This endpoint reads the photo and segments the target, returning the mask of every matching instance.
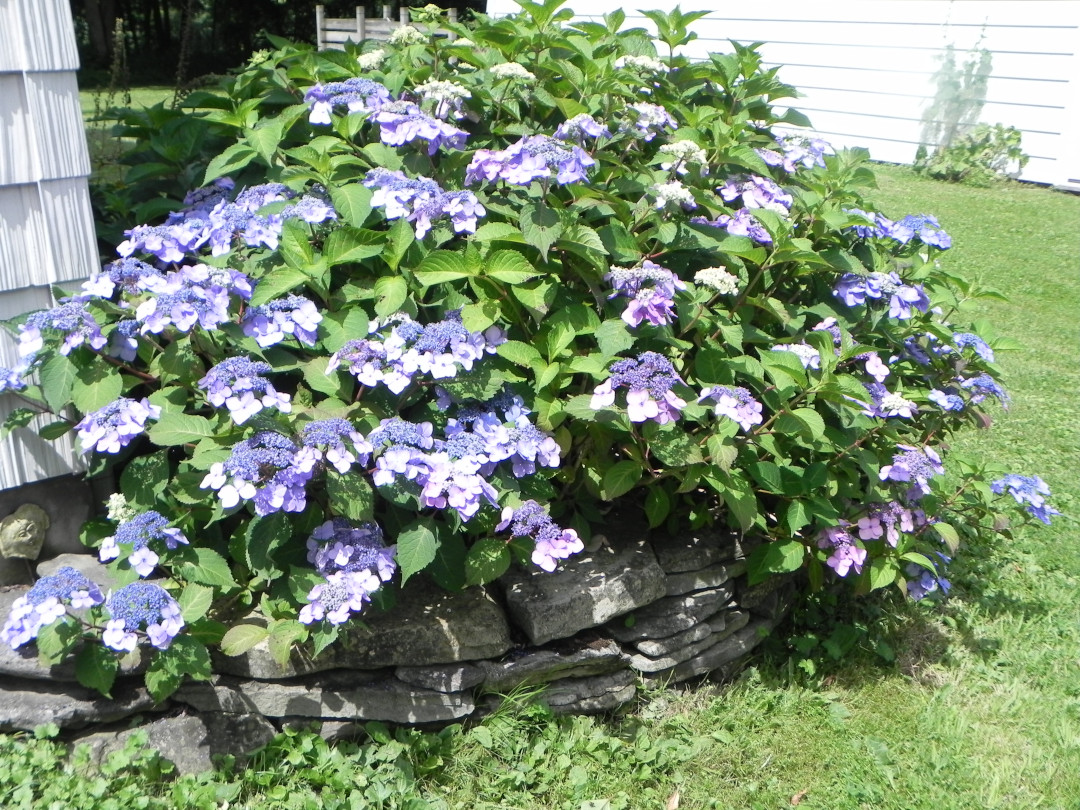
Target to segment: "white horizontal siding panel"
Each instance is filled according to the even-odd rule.
[[[0,74],[0,128],[0,186],[32,182],[40,176],[36,133],[31,119],[25,85],[25,74],[21,73]]]
[[[51,254],[45,236],[45,225],[42,214],[40,190],[35,183],[0,187],[0,291],[15,290],[25,286],[48,283],[48,271],[44,269]]]
[[[35,418],[28,428],[14,430],[0,446],[0,489],[6,489],[41,480],[83,471],[86,465],[77,449],[74,434],[68,434],[55,441],[46,441],[36,434],[36,429],[57,421],[53,415],[43,415]],[[16,395],[4,394],[0,396],[0,421],[4,420],[15,409],[24,405]]]
[[[30,118],[33,122],[33,129],[38,145],[39,179],[85,177],[90,174],[90,164],[75,74],[69,71],[59,72],[27,73],[26,78],[26,94]]]
[[[35,71],[76,70],[80,67],[70,6],[68,0],[3,0],[3,5],[14,5],[16,30],[21,31],[25,56],[25,69]]]
[[[92,208],[86,183],[82,178],[43,181],[39,184],[42,216],[42,220],[48,229],[45,239],[49,245],[52,261],[47,264],[49,270],[46,280],[49,284],[86,279],[99,268]]]

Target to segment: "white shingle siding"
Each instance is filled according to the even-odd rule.
[[[78,60],[69,0],[0,0],[0,319],[53,305],[48,285],[85,278],[92,272],[98,259],[87,181],[90,169],[75,76]],[[0,490],[81,470],[83,465],[70,435],[52,443],[41,439],[29,430],[19,430],[0,446]],[[18,360],[13,337],[0,333],[0,364],[11,367]],[[0,395],[0,422],[20,404],[17,396]],[[54,417],[41,417],[39,424],[48,424]]]
[[[992,72],[980,121],[1015,126],[1023,132],[1023,150],[1032,157],[1022,179],[1080,188],[1080,4],[1077,0],[1003,0],[996,2],[948,2],[944,0],[851,0],[816,3],[776,0],[769,4],[726,4],[692,26],[699,38],[686,47],[686,55],[699,58],[710,52],[730,51],[729,41],[763,42],[762,53],[768,66],[781,65],[780,78],[803,93],[792,105],[809,116],[816,130],[837,146],[866,146],[876,160],[911,163],[923,132],[922,116],[935,95],[934,77],[950,44],[960,65],[975,47],[992,51]],[[605,13],[625,6],[614,0],[579,0],[580,18],[597,20]],[[489,14],[508,14],[518,10],[512,0],[488,0]],[[651,22],[638,12],[627,9],[626,27],[653,28]],[[642,8],[672,8],[670,0],[645,1]],[[682,2],[685,10],[707,5]]]

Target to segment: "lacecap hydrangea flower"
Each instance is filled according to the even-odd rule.
[[[16,649],[35,639],[42,628],[51,624],[66,615],[68,607],[78,610],[102,604],[105,600],[99,587],[79,571],[69,566],[59,568],[56,574],[40,578],[28,592],[14,601],[4,625],[0,632],[0,640]]]
[[[380,126],[380,141],[391,146],[399,146],[418,140],[426,141],[428,155],[435,155],[441,147],[460,150],[465,148],[468,132],[456,127],[441,119],[424,113],[418,105],[406,101],[399,101],[385,104],[372,114],[371,119]]]
[[[360,610],[382,583],[390,580],[396,571],[395,546],[386,547],[381,529],[376,524],[369,522],[354,525],[344,518],[339,517],[325,522],[314,531],[307,542],[307,559],[325,579],[310,591],[307,598],[309,603],[302,608],[298,617],[301,622],[307,624],[325,620],[336,626],[343,623]]]
[[[159,649],[166,650],[185,625],[180,606],[165,589],[154,583],[139,581],[122,587],[110,594],[106,601],[106,608],[110,616],[102,635],[102,641],[109,648],[119,652],[132,652],[139,643],[138,632],[144,632],[152,645]]]
[[[66,355],[85,343],[95,350],[101,350],[107,342],[98,323],[87,309],[85,300],[80,297],[67,301],[52,309],[32,313],[20,326],[18,353],[23,358],[30,357],[43,348],[44,341],[42,332],[63,334],[63,341],[59,348],[59,354]]]
[[[151,542],[170,551],[182,545],[188,545],[188,541],[179,528],[169,526],[169,520],[156,511],[150,510],[127,519],[118,526],[114,535],[105,538],[99,548],[99,558],[103,563],[115,559],[119,556],[122,547],[131,549],[127,560],[130,566],[143,578],[149,576],[160,561],[158,553],[150,547]]]
[[[402,172],[378,168],[368,172],[362,183],[367,187],[373,189],[372,202],[373,207],[385,207],[385,215],[387,219],[405,218],[414,224],[417,239],[421,239],[430,231],[433,221],[444,216],[449,216],[454,232],[475,232],[478,218],[484,216],[486,210],[471,191],[445,191],[436,182],[425,177],[409,178]]]
[[[818,548],[831,551],[825,563],[840,577],[845,577],[853,571],[857,574],[861,572],[867,558],[867,552],[865,548],[859,546],[855,538],[850,534],[846,525],[841,525],[834,527],[828,528],[819,533],[817,540]]]
[[[670,324],[674,316],[674,296],[677,291],[686,290],[686,285],[671,271],[647,259],[639,267],[627,268],[612,266],[605,277],[614,289],[608,299],[624,296],[631,299],[622,313],[621,319],[632,327],[638,327],[644,319],[656,326]]]
[[[697,401],[714,400],[714,413],[719,416],[725,416],[738,423],[744,432],[749,430],[755,425],[763,423],[762,406],[746,388],[730,386],[714,386],[705,389]]]
[[[291,398],[286,394],[278,392],[264,375],[273,372],[270,364],[263,361],[257,361],[245,356],[229,357],[213,367],[197,383],[198,387],[206,393],[207,400],[216,407],[226,406],[235,424],[242,424],[265,408],[273,408],[282,413],[289,413],[291,409]]]
[[[317,460],[311,453],[301,453],[301,447],[284,435],[271,431],[263,431],[234,445],[228,460],[214,463],[200,485],[201,489],[214,489],[224,508],[236,507],[243,500],[252,500],[257,515],[262,516],[279,511],[302,512],[306,505],[306,484],[313,476]]]
[[[145,431],[147,419],[159,419],[161,412],[161,407],[149,403],[148,399],[137,400],[122,397],[108,405],[87,414],[75,427],[84,453],[94,451],[112,454],[117,453]]]
[[[502,150],[479,149],[474,154],[472,160],[466,170],[465,185],[501,180],[516,185],[529,186],[534,180],[545,180],[554,174],[557,184],[564,185],[587,180],[587,169],[595,164],[595,160],[577,145],[543,135],[531,135],[524,138]]]
[[[614,404],[616,390],[626,388],[627,415],[632,422],[652,420],[662,425],[679,418],[686,403],[671,390],[674,385],[683,382],[668,359],[654,352],[643,352],[636,358],[628,358],[616,361],[610,367],[611,376],[594,389],[590,404],[594,410],[609,407]]]
[[[944,475],[944,467],[938,454],[930,447],[920,448],[907,445],[898,445],[897,449],[903,452],[894,455],[892,463],[881,468],[879,472],[880,480],[913,484],[907,493],[908,500],[916,500],[930,493],[928,482],[933,476]]]
[[[770,179],[755,175],[733,175],[718,190],[722,198],[728,202],[741,199],[743,207],[749,209],[760,208],[773,211],[783,216],[787,214],[793,202],[793,197]]]
[[[250,307],[245,311],[242,326],[244,334],[255,339],[257,344],[264,348],[283,341],[288,336],[294,336],[299,343],[313,347],[317,339],[317,327],[322,320],[322,316],[315,304],[306,297],[292,294],[285,298],[273,300],[261,305]]]
[[[1025,508],[1027,512],[1046,525],[1050,525],[1050,517],[1062,514],[1048,504],[1047,499],[1051,494],[1050,487],[1038,476],[1024,476],[1011,473],[991,483],[991,490],[996,494],[1002,494],[1006,493],[1012,496],[1018,504],[1026,504]]]
[[[548,572],[554,571],[559,561],[580,552],[584,549],[584,544],[574,529],[563,529],[553,522],[546,509],[534,500],[528,500],[516,509],[509,507],[504,508],[501,521],[496,527],[496,531],[502,531],[509,528],[513,537],[531,538],[535,543],[531,558],[533,563]]]

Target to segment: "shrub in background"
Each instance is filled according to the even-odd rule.
[[[1008,403],[993,359],[1004,343],[954,321],[959,302],[979,292],[938,263],[951,240],[930,214],[887,219],[862,198],[874,181],[862,151],[833,154],[823,142],[773,131],[806,123],[794,110],[778,116],[771,103],[794,94],[749,46],[696,63],[676,54],[698,14],[649,12],[660,34],[622,29],[623,13],[581,23],[555,0],[467,30],[453,43],[430,35],[439,12],[428,8],[380,48],[320,53],[283,43],[216,93],[189,98],[198,127],[228,128],[232,143],[210,161],[199,187],[163,223],[130,228],[115,260],[58,306],[15,323],[24,361],[4,375],[4,388],[26,400],[5,427],[19,427],[44,410],[58,418],[41,432],[50,438],[75,430],[95,473],[117,469],[121,491],[83,537],[126,583],[108,595],[71,568],[41,580],[17,602],[1,634],[15,648],[34,641],[45,662],[76,654],[80,681],[108,693],[122,655],[158,648],[145,677],[159,699],[184,678],[209,675],[208,644],[235,655],[264,640],[282,661],[297,643],[321,652],[371,602],[391,610],[396,587],[418,576],[453,590],[493,582],[513,564],[552,569],[577,552],[616,502],[665,533],[714,524],[768,538],[749,558],[750,581],[804,569],[812,589],[835,577],[863,592],[894,585],[916,598],[947,589],[944,566],[961,543],[1007,527],[1001,506],[1048,522],[1045,484],[947,454],[946,440],[957,428],[988,423],[987,405]]]
[[[979,124],[953,140],[950,144],[930,151],[922,144],[917,151],[914,167],[916,172],[941,180],[985,186],[1001,180],[1017,179],[1030,157],[1023,153],[1021,146],[1021,133],[1016,127],[1007,127],[1001,124],[991,125]]]

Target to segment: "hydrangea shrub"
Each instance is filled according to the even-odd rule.
[[[806,119],[771,103],[795,95],[749,46],[696,63],[676,54],[697,14],[649,12],[660,36],[623,27],[623,13],[579,23],[555,0],[441,39],[429,32],[442,22],[431,8],[381,48],[320,53],[283,43],[191,113],[233,133],[234,142],[208,163],[203,184],[160,224],[133,225],[99,274],[53,307],[15,323],[22,362],[1,375],[3,388],[26,402],[7,422],[10,431],[44,411],[57,416],[42,435],[76,434],[94,472],[118,471],[121,491],[83,535],[122,583],[109,594],[70,568],[41,580],[17,602],[1,633],[13,648],[35,642],[45,662],[75,654],[81,681],[108,693],[122,655],[155,647],[146,682],[162,698],[186,676],[209,675],[208,645],[236,655],[265,640],[281,661],[297,643],[319,652],[374,602],[390,610],[399,585],[421,575],[450,590],[483,585],[517,564],[551,571],[581,550],[616,502],[666,533],[714,524],[768,538],[749,558],[750,580],[805,569],[811,588],[837,578],[863,592],[894,585],[916,598],[948,588],[944,565],[962,542],[1006,525],[1000,508],[1012,506],[1046,523],[1054,512],[1041,479],[989,470],[948,453],[947,437],[1008,403],[994,359],[1002,344],[956,320],[960,303],[979,291],[947,270],[950,237],[929,213],[888,219],[863,196],[874,180],[862,151],[835,153],[822,141],[794,134]]]

